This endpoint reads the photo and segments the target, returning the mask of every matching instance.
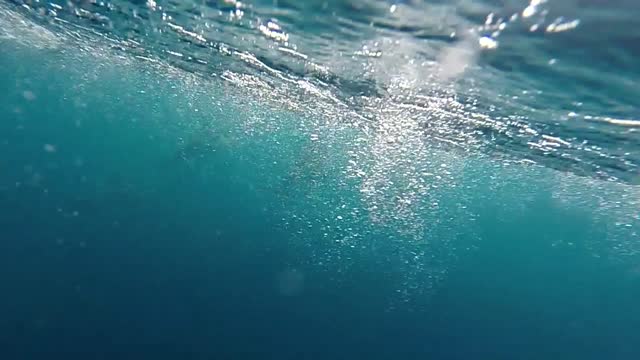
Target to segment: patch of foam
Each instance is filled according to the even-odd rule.
[[[17,42],[21,45],[39,49],[47,49],[58,48],[63,41],[62,35],[54,33],[28,19],[21,14],[8,8],[6,5],[0,4],[0,40]]]

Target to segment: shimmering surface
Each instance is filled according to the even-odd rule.
[[[622,0],[610,4],[533,1],[527,6],[514,1],[492,3],[468,2],[453,6],[446,3],[403,2],[395,4],[384,1],[328,2],[266,2],[245,3],[237,1],[144,3],[91,1],[62,3],[22,2],[18,12],[37,15],[35,20],[59,31],[52,42],[81,40],[87,48],[92,38],[101,39],[100,45],[150,63],[160,61],[210,79],[233,82],[270,100],[285,101],[294,107],[312,106],[329,118],[341,117],[359,128],[377,126],[381,118],[400,117],[419,126],[432,142],[454,143],[467,148],[489,148],[502,154],[527,153],[526,158],[541,164],[595,176],[634,182],[638,165],[637,151],[624,147],[637,141],[637,67],[634,63],[636,33],[632,31],[638,12],[637,7]],[[607,68],[615,69],[611,75],[599,76]],[[21,30],[4,28],[8,36]],[[597,28],[606,28],[606,36]]]

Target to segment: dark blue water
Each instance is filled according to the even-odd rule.
[[[640,237],[639,149],[636,51],[633,43],[640,33],[633,15],[640,10],[633,2],[418,2],[342,1],[318,2],[83,2],[65,3],[0,2],[0,319],[0,358],[5,359],[561,359],[637,359],[640,355]]]

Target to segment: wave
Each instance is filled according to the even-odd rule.
[[[576,174],[637,184],[640,161],[637,86],[640,72],[634,60],[638,55],[637,34],[629,31],[640,16],[640,8],[629,1],[579,1],[569,2],[533,0],[526,6],[514,1],[468,1],[446,2],[398,1],[264,1],[244,2],[233,0],[205,1],[104,1],[40,2],[19,0],[10,3],[15,9],[49,31],[73,39],[92,37],[105,39],[112,48],[144,61],[167,63],[206,78],[225,81],[253,90],[256,96],[272,99],[331,118],[339,118],[358,127],[384,132],[385,123],[406,123],[394,132],[408,126],[423,142],[491,153],[508,159],[532,162]]]

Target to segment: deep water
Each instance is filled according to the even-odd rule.
[[[0,38],[0,359],[8,359],[622,359],[640,359],[640,262],[637,230],[640,193],[637,184],[562,171],[563,166],[538,166],[495,155],[443,147],[428,148],[429,193],[421,193],[427,205],[412,209],[404,193],[368,195],[366,181],[349,175],[351,140],[367,136],[353,129],[309,131],[302,109],[255,98],[238,88],[172,67],[156,67],[106,48],[28,46],[14,39]],[[387,163],[373,156],[366,171],[403,184],[405,162]]]

